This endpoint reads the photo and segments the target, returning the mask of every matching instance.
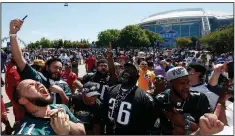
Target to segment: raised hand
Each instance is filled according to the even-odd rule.
[[[10,29],[9,33],[12,34],[17,34],[17,33],[20,29],[23,24],[23,20],[19,19],[15,19],[11,21],[10,24]]]
[[[222,105],[218,104],[213,114],[208,113],[208,114],[203,115],[200,119],[199,124],[199,131],[201,135],[210,135],[218,133],[223,130],[224,126],[224,124],[219,120],[218,119],[219,116],[221,111],[221,106]]]
[[[71,132],[70,131],[69,116],[67,115],[65,110],[63,109],[64,110],[59,110],[58,114],[57,114],[52,117],[51,116],[51,120],[50,124],[52,128],[57,135],[67,135]]]

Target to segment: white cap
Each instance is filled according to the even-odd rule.
[[[186,76],[188,76],[189,75],[186,69],[182,67],[176,67],[169,69],[166,74],[166,78],[168,82],[169,81],[180,78]]]

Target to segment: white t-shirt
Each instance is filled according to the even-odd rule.
[[[225,111],[227,122],[230,127],[233,126],[233,103],[232,103],[227,106]]]
[[[210,91],[206,86],[206,84],[204,84],[194,87],[190,87],[191,92],[192,91],[195,91],[203,93],[207,96],[209,103],[213,111],[214,111],[215,108],[219,97],[218,95]]]
[[[70,59],[69,58],[67,55],[63,56],[63,55],[59,57],[61,59],[64,64],[68,62],[69,62]]]
[[[213,135],[233,135],[233,126],[229,127],[231,126],[224,126],[224,129],[220,132],[216,134]]]
[[[220,132],[216,134],[213,135],[234,135],[233,130],[233,103],[232,103],[227,106],[225,111],[227,122],[229,126],[224,126],[224,129]]]

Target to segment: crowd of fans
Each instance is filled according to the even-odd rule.
[[[17,42],[16,35],[24,22],[21,20],[16,19],[10,22],[10,38],[11,48],[8,53],[2,52],[2,72],[5,67],[5,81],[1,81],[11,102],[15,119],[15,123],[12,127],[8,120],[6,111],[3,100],[1,98],[1,108],[2,113],[1,120],[6,125],[6,134],[29,135],[120,135],[126,134],[131,135],[194,135],[233,134],[233,98],[234,94],[233,83],[233,73],[234,69],[233,58],[233,53],[226,53],[216,57],[207,58],[207,52],[201,52],[185,49],[177,48],[171,49],[159,48],[152,51],[148,50],[129,49],[125,50],[113,50],[111,47],[103,49],[41,49],[31,51],[21,50]],[[84,65],[87,73],[85,76],[79,76],[79,65]]]

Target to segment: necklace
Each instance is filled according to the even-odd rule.
[[[180,112],[183,112],[186,101],[190,98],[186,98],[188,99],[186,100],[185,99],[180,109],[176,109]],[[168,103],[171,104],[170,97],[170,93],[168,96]],[[177,106],[181,105],[181,102],[177,102]],[[174,105],[174,107],[175,107],[175,106]]]
[[[116,99],[114,105],[114,109],[112,110],[111,117],[112,118],[111,122],[114,124],[113,129],[114,134],[115,134],[116,126],[117,111],[119,106],[124,99],[125,101],[125,99],[133,90],[137,88],[137,87],[136,85],[132,87],[132,88],[127,91],[123,92],[125,91],[122,91],[121,86],[122,85],[120,85],[117,95],[115,99]]]

